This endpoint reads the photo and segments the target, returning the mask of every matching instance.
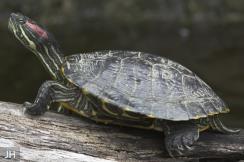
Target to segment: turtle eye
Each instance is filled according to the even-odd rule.
[[[22,18],[20,19],[19,20],[20,23],[24,23],[24,19]]]
[[[20,22],[18,23],[24,24],[25,22],[25,21],[24,17],[19,17],[18,21]]]

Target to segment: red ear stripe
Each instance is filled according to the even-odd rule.
[[[40,27],[39,26],[28,21],[27,20],[26,25],[31,29],[37,34],[41,37],[43,37],[47,39],[48,37],[46,31],[44,30]]]

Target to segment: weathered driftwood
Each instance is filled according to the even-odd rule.
[[[23,109],[21,105],[9,103],[0,102],[0,147],[20,147],[20,159],[23,161],[87,161],[91,162],[94,161],[98,162],[101,161],[187,161],[200,158],[203,159],[224,158],[233,159],[244,159],[244,134],[243,130],[239,135],[226,135],[210,132],[202,133],[198,142],[192,147],[193,149],[185,157],[174,159],[168,157],[164,149],[162,133],[151,131],[140,130],[129,128],[97,124],[91,121],[49,112],[40,117],[34,118],[29,116],[23,115]],[[0,154],[0,161],[5,161],[4,156]]]

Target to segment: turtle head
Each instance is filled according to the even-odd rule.
[[[40,25],[36,23],[36,22],[25,16],[19,13],[12,13],[9,20],[9,25],[8,25],[10,30],[22,44],[32,51],[40,51],[38,52],[42,53],[42,48],[47,48],[50,46],[57,46],[57,43],[52,35]]]
[[[39,59],[41,59],[42,62],[48,71],[52,74],[54,78],[58,79],[60,74],[60,68],[62,65],[63,56],[61,52],[60,51],[58,43],[56,41],[52,35],[43,27],[34,21],[27,17],[19,13],[12,13],[9,19],[9,23],[8,25],[9,29],[22,44],[27,48],[37,55]]]

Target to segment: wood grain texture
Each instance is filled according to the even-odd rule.
[[[20,159],[23,161],[76,161],[91,162],[93,161],[100,162],[123,161],[190,161],[198,159],[228,159],[235,160],[244,159],[244,131],[237,135],[225,135],[212,132],[206,132],[201,134],[199,141],[194,144],[191,151],[184,155],[186,156],[174,159],[169,158],[164,149],[163,137],[162,133],[158,132],[142,130],[130,128],[98,124],[83,118],[73,117],[49,112],[42,116],[38,117],[32,117],[23,114],[23,109],[21,105],[12,103],[0,102],[0,147],[20,147]],[[0,154],[0,161],[5,161],[4,156]]]

